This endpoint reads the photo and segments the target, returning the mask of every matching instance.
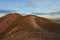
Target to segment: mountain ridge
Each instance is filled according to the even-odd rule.
[[[56,33],[58,33],[54,35],[56,35],[60,33],[60,23],[55,22],[52,20],[41,17],[40,17],[33,15],[29,15],[23,16],[19,14],[15,13],[16,14],[9,14],[0,18],[1,22],[0,20],[0,38],[7,36],[9,36],[13,34],[17,31],[22,30],[36,30],[34,29],[38,30],[42,30],[43,31],[44,30],[45,32],[45,30],[50,32],[47,33],[51,32],[52,34]],[[3,20],[3,21],[2,22],[2,20]],[[1,30],[2,30],[2,31],[1,32]],[[42,34],[43,34],[43,33],[42,32]],[[45,34],[44,33],[44,35],[45,35]]]

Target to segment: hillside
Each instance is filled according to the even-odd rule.
[[[0,39],[3,40],[60,40],[60,23],[56,22],[52,20],[40,17],[34,15],[30,15],[22,16],[18,14],[8,14],[0,18]],[[1,32],[1,30],[2,30],[2,31]]]
[[[13,25],[15,25],[19,22],[15,22],[21,17],[19,14],[9,14],[5,16],[0,19],[0,34],[1,38],[2,36],[7,34],[7,33],[16,26]],[[1,32],[1,30],[2,30],[2,31]]]

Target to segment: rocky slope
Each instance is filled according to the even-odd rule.
[[[3,40],[60,40],[60,23],[56,22],[52,20],[40,17],[34,15],[30,15],[22,16],[18,14],[9,14],[1,18],[0,19],[0,39]],[[1,32],[1,30],[2,30],[2,31]]]

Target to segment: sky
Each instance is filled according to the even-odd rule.
[[[0,16],[2,16],[8,13],[10,13],[14,12],[12,13],[16,12],[24,15],[27,14],[33,14],[44,17],[49,18],[60,18],[60,0],[0,0]]]

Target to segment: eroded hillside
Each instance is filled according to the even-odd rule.
[[[52,20],[40,17],[34,15],[30,15],[22,16],[18,14],[10,14],[6,15],[0,18],[0,39],[3,40],[60,40],[60,23],[56,22]],[[1,30],[2,30],[2,31],[1,32]]]

